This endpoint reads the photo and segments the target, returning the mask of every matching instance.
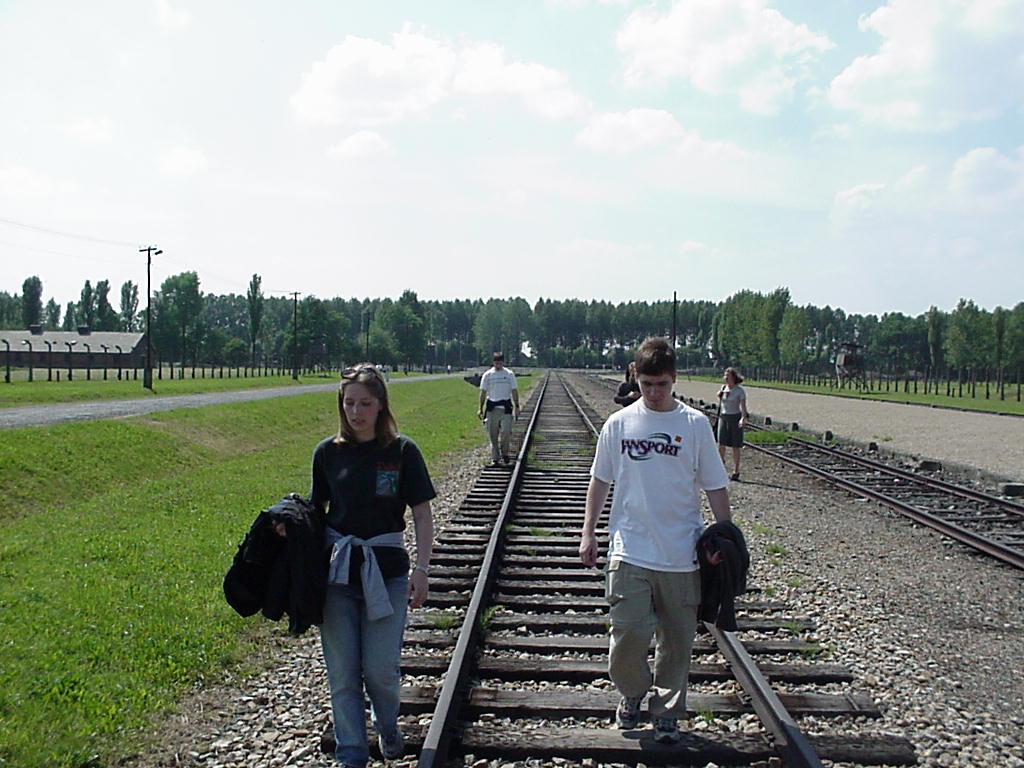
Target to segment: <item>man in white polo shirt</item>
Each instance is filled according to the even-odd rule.
[[[656,742],[673,743],[679,739],[678,718],[685,717],[688,676],[700,601],[701,586],[696,544],[703,530],[700,491],[704,491],[716,521],[731,520],[726,474],[707,418],[700,412],[674,399],[671,391],[676,378],[674,349],[662,338],[645,340],[636,353],[636,373],[642,397],[609,417],[601,430],[592,467],[579,553],[583,565],[593,567],[599,554],[595,529],[613,483],[615,488],[609,522],[609,544],[606,589],[610,621],[609,676],[621,695],[615,718],[619,728],[632,729],[638,725],[641,703],[653,685],[649,706]],[[648,663],[649,644],[656,631],[657,642],[653,674]]]
[[[513,410],[517,419],[520,412],[519,395],[514,372],[504,366],[504,358],[502,352],[495,352],[492,357],[493,365],[481,378],[478,417],[485,420],[492,451],[492,466],[498,466],[502,463],[508,465],[511,439],[511,429]]]

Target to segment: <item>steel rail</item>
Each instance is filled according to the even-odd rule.
[[[494,584],[507,536],[506,525],[513,500],[521,483],[527,455],[550,376],[550,372],[541,384],[536,403],[519,450],[514,468],[500,509],[493,526],[476,584],[466,611],[458,638],[418,759],[417,768],[440,768],[447,762],[450,743],[457,716],[482,632],[481,619]]]
[[[837,486],[845,488],[859,495],[879,501],[894,508],[906,516],[1006,563],[1020,569],[1024,569],[1024,553],[1018,552],[986,537],[955,525],[896,498],[865,486],[781,453],[746,442],[747,447],[774,457]]]
[[[738,683],[751,700],[751,704],[771,738],[785,766],[792,768],[821,768],[822,764],[818,755],[776,694],[739,639],[733,633],[720,630],[713,623],[703,622],[732,670]],[[597,432],[566,383],[559,378],[570,398],[596,438]]]
[[[773,738],[774,745],[785,765],[794,768],[823,768],[819,756],[795,722],[734,633],[721,630],[710,622],[704,622],[705,627],[714,639],[719,649],[743,690],[750,696],[751,705]]]
[[[872,459],[866,458],[839,448],[821,445],[799,438],[790,438],[790,442],[809,448],[824,454],[833,455],[854,463],[894,476],[941,490],[950,494],[974,501],[990,504],[1011,513],[1024,518],[1024,505],[967,487],[957,485],[941,479],[918,474],[898,467],[894,467]]]

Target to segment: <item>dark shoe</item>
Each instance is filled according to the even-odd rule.
[[[506,455],[502,457],[502,460],[503,464],[507,466],[510,465],[510,458]]]
[[[676,718],[655,717],[654,720],[654,740],[659,743],[664,744],[673,744],[679,741],[680,735]]]
[[[484,466],[489,467],[500,467],[501,465],[500,460],[496,459],[494,459]]]
[[[644,697],[639,695],[638,697],[622,697],[616,710],[615,717],[616,726],[621,729],[632,729],[636,727],[639,721],[640,708]]]
[[[382,756],[386,759],[394,759],[403,755],[405,746],[403,734],[400,729],[396,728],[394,732],[390,734],[379,733],[378,738],[378,743]]]
[[[735,474],[730,475],[730,480],[733,481],[739,481],[740,477],[739,473],[733,473]]]

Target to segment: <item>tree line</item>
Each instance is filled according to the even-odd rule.
[[[720,302],[694,300],[617,303],[575,299],[540,299],[531,306],[523,297],[462,300],[420,300],[414,290],[407,290],[397,299],[290,297],[264,295],[260,276],[254,273],[244,294],[203,294],[198,273],[191,271],[168,277],[152,296],[152,341],[162,360],[191,364],[280,364],[330,368],[364,359],[395,366],[475,365],[487,362],[492,350],[504,350],[511,363],[577,367],[624,366],[637,345],[650,335],[675,336],[681,363],[689,367],[787,368],[827,374],[842,341],[862,344],[867,368],[897,372],[955,370],[1005,372],[1015,379],[1024,365],[1024,301],[1009,309],[987,310],[964,298],[950,312],[934,307],[917,317],[894,312],[877,315],[848,314],[840,308],[793,305],[786,287],[767,293],[742,290]],[[0,328],[25,328],[36,323],[51,329],[73,330],[80,324],[99,330],[144,331],[146,314],[139,307],[138,286],[129,281],[121,286],[118,309],[111,304],[109,281],[85,282],[79,300],[62,307],[51,298],[44,306],[42,281],[36,275],[25,280],[21,295],[0,292]]]

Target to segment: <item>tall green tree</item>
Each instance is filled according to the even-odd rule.
[[[758,333],[760,344],[759,363],[765,365],[777,365],[780,359],[779,344],[780,327],[786,309],[790,304],[790,297],[788,289],[780,287],[761,300],[761,308],[758,318]]]
[[[0,291],[0,328],[7,329],[13,329],[20,328],[21,324],[22,314],[20,296],[16,294],[12,295],[5,291]]]
[[[264,297],[261,287],[261,276],[254,273],[250,281],[246,297],[249,317],[249,337],[251,348],[251,363],[255,366],[257,357],[257,342],[260,332],[264,311]]]
[[[779,327],[779,359],[782,364],[788,366],[800,365],[806,360],[810,329],[806,311],[800,307],[789,305],[784,308],[782,320]]]
[[[138,328],[138,306],[139,302],[138,291],[138,286],[129,280],[122,284],[120,292],[120,308],[119,315],[120,329],[124,332],[135,332]]]
[[[512,357],[512,351],[504,349],[509,342],[504,325],[504,309],[500,300],[491,298],[477,312],[473,328],[474,337],[479,353],[483,359],[477,359],[478,364],[490,359],[491,352],[502,351],[508,359]]]
[[[382,328],[387,330],[395,341],[397,351],[402,363],[406,369],[415,364],[422,363],[426,348],[426,333],[423,321],[414,311],[409,303],[395,302],[386,299],[381,305],[375,316],[375,322]]]
[[[945,349],[947,360],[951,366],[978,370],[982,370],[992,360],[992,347],[993,339],[991,315],[978,307],[973,300],[961,298],[948,320]]]
[[[927,342],[929,354],[929,362],[933,370],[938,371],[944,363],[943,349],[946,317],[936,306],[932,305],[926,314],[927,332]]]
[[[1009,311],[1006,323],[1006,330],[1005,341],[1007,368],[1014,372],[1014,376],[1019,378],[1024,372],[1024,302],[1020,302]]]
[[[43,308],[42,297],[43,287],[41,279],[36,275],[25,279],[23,283],[21,301],[21,310],[23,327],[27,328],[32,325],[41,324],[43,320]]]
[[[183,364],[190,358],[195,364],[201,339],[203,301],[197,272],[191,271],[171,276],[164,280],[158,293],[154,298],[154,343],[160,351],[161,358],[165,360],[176,360]]]
[[[117,329],[118,325],[118,315],[115,311],[109,300],[110,285],[108,280],[102,280],[97,282],[95,290],[96,300],[96,306],[95,329],[102,331],[113,331]]]
[[[77,319],[77,306],[73,301],[69,301],[66,305],[61,326],[61,329],[65,331],[73,331],[76,329]]]
[[[96,295],[90,281],[86,280],[83,286],[80,296],[80,300],[77,307],[77,314],[79,323],[93,327],[96,319]]]
[[[46,305],[45,309],[46,327],[51,330],[58,330],[60,325],[61,310],[60,305],[51,297]]]
[[[1001,373],[1005,360],[1005,343],[1007,312],[1003,307],[997,306],[992,314],[993,336],[993,356],[992,360],[994,368]]]
[[[509,356],[509,361],[513,364],[518,364],[522,353],[523,344],[529,339],[532,333],[533,317],[533,312],[527,301],[521,297],[511,298],[505,303],[502,322]]]

